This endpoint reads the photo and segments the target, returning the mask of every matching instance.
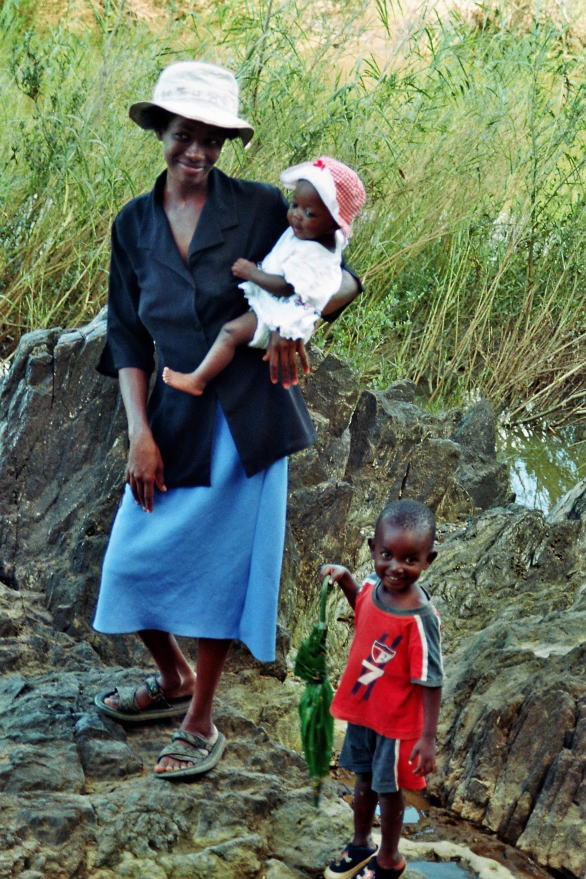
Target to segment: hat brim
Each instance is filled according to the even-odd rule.
[[[153,108],[163,109],[173,115],[204,123],[219,128],[237,132],[244,146],[253,138],[254,129],[247,121],[224,111],[216,107],[212,109],[193,103],[189,105],[183,103],[142,101],[133,104],[129,109],[129,116],[137,125],[146,130],[152,129],[152,125],[149,121],[148,111]]]
[[[283,171],[280,175],[281,182],[287,189],[294,189],[300,180],[306,180],[314,187],[335,221],[342,229],[345,235],[349,238],[349,227],[341,220],[336,194],[335,184],[330,172],[326,168],[326,173],[312,162],[302,162]]]

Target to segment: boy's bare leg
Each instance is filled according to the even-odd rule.
[[[249,343],[253,338],[256,331],[257,321],[254,312],[250,311],[224,325],[202,363],[191,373],[181,373],[165,367],[163,371],[163,381],[171,386],[196,396],[202,394],[207,384],[232,362],[237,347]]]
[[[352,844],[364,847],[372,846],[371,834],[376,807],[378,800],[378,795],[371,787],[372,773],[357,773],[355,779],[354,802],[354,836]]]
[[[191,704],[180,728],[209,739],[214,735],[216,731],[212,721],[212,709],[214,697],[232,641],[225,640],[200,638],[198,647],[197,674],[194,693]],[[187,768],[193,765],[190,761],[184,762],[165,755],[156,766],[155,772],[160,773],[177,769]]]
[[[398,849],[403,823],[405,805],[402,790],[395,793],[379,794],[379,801],[381,817],[381,845],[376,857],[378,865],[382,868],[400,870],[406,862]]]
[[[137,633],[149,651],[159,669],[158,679],[165,697],[169,699],[192,695],[195,687],[196,676],[172,634],[156,630],[145,630]],[[146,708],[152,703],[146,685],[141,685],[136,689],[135,698],[139,709]],[[119,708],[119,698],[116,692],[109,697],[105,699],[105,703],[115,708]]]

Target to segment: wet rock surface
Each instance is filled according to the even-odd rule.
[[[361,574],[370,570],[365,541],[383,504],[401,494],[432,504],[442,522],[440,556],[426,577],[442,613],[449,676],[443,712],[439,769],[431,784],[432,803],[418,829],[406,829],[408,858],[456,860],[463,855],[440,848],[447,839],[470,854],[488,855],[512,876],[543,876],[539,863],[572,876],[585,876],[583,767],[586,720],[583,665],[585,539],[577,495],[552,520],[515,506],[487,509],[508,499],[506,473],[494,456],[494,418],[484,400],[466,414],[456,410],[434,416],[415,405],[415,385],[405,380],[384,391],[363,391],[348,366],[313,353],[314,370],[304,389],[319,435],[316,446],[292,459],[287,542],[281,594],[278,662],[263,667],[236,645],[218,695],[214,717],[230,743],[217,769],[193,783],[164,781],[151,774],[159,749],[171,739],[172,722],[125,727],[99,714],[92,703],[96,691],[141,681],[149,661],[132,637],[105,638],[91,631],[101,560],[120,494],[126,451],[123,415],[115,383],[93,372],[105,333],[103,316],[82,330],[34,333],[24,338],[8,377],[0,384],[0,725],[0,879],[110,879],[121,876],[159,879],[315,877],[346,841],[351,824],[348,782],[335,774],[326,782],[321,809],[315,811],[298,742],[296,709],[301,686],[289,674],[292,653],[316,617],[317,569],[324,560],[342,561]],[[335,594],[328,608],[333,679],[343,663],[351,631],[348,610]],[[469,875],[481,875],[481,864],[468,860]]]
[[[440,766],[430,788],[451,811],[488,829],[550,869],[581,877],[586,876],[586,521],[554,513],[546,519],[541,513],[513,507],[488,511],[459,530],[447,534],[436,564],[425,581],[443,612],[449,654],[446,663],[448,676],[442,717]]]

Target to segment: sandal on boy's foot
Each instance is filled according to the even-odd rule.
[[[111,688],[96,695],[93,702],[101,712],[117,720],[129,723],[141,723],[165,718],[185,715],[191,702],[191,696],[184,696],[176,698],[165,698],[159,680],[154,676],[148,676],[144,681],[151,703],[143,708],[139,708],[136,699],[137,687],[127,687]],[[120,704],[115,708],[105,703],[105,699],[111,697],[117,693]]]
[[[171,744],[164,747],[160,753],[157,762],[160,762],[161,758],[167,756],[182,762],[192,762],[192,766],[184,768],[172,769],[161,772],[154,772],[155,777],[172,781],[197,776],[209,771],[217,765],[226,747],[226,739],[219,731],[213,744],[202,736],[183,730],[178,730],[173,734]]]
[[[406,871],[407,866],[406,861],[400,869],[388,868],[383,868],[378,865],[376,856],[373,856],[360,872],[356,874],[355,879],[400,879]]]
[[[357,874],[362,867],[368,863],[377,850],[377,846],[371,847],[365,847],[352,844],[348,844],[340,856],[339,856],[325,869],[324,874],[325,879],[349,879]]]

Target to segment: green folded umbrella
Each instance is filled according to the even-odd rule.
[[[314,626],[308,639],[301,644],[295,661],[294,674],[307,683],[299,705],[302,745],[314,792],[314,805],[318,805],[322,781],[329,769],[333,745],[334,722],[330,710],[333,694],[333,689],[327,678],[326,665],[326,641],[327,629],[325,620],[327,596],[331,588],[327,574],[322,583],[319,624]]]

